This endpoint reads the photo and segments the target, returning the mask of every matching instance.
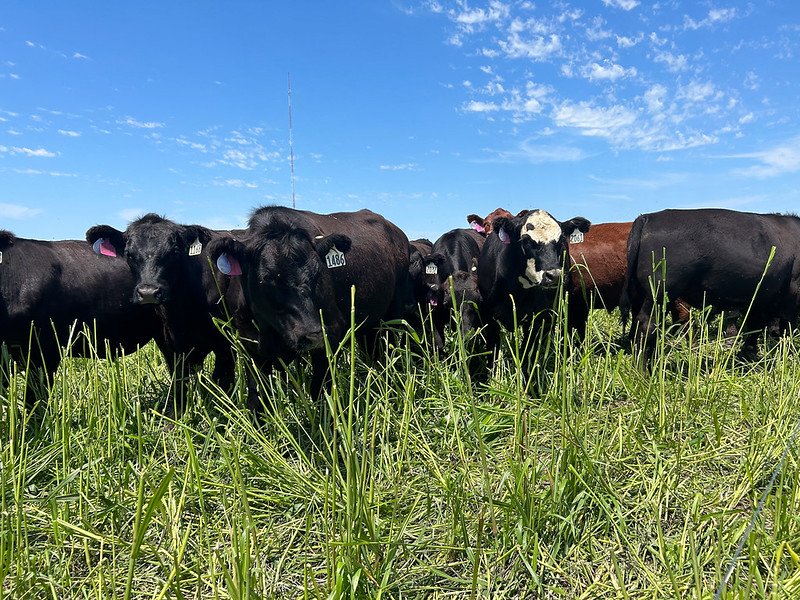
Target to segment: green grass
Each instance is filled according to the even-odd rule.
[[[171,422],[161,411],[169,374],[153,345],[117,361],[67,359],[58,372],[46,406],[31,416],[20,399],[23,382],[18,372],[0,395],[0,598],[610,598],[713,598],[800,419],[800,337],[766,341],[760,360],[740,365],[712,323],[697,322],[690,333],[663,338],[650,375],[641,374],[633,357],[618,344],[621,332],[615,318],[597,310],[590,319],[586,343],[577,346],[560,331],[542,348],[534,371],[522,374],[513,336],[487,381],[473,382],[464,367],[465,346],[454,336],[440,357],[432,356],[412,341],[392,337],[386,360],[369,365],[348,340],[337,351],[334,385],[322,405],[310,402],[306,393],[307,365],[293,366],[264,380],[266,413],[257,419],[245,407],[247,356],[241,359],[240,387],[228,398],[203,377],[183,418]],[[791,447],[750,533],[721,598],[800,598],[800,487],[797,446]]]

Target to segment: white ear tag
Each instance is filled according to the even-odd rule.
[[[197,239],[189,246],[188,253],[189,256],[197,256],[201,254],[203,246],[199,239]]]
[[[438,273],[438,268],[436,264],[434,263],[429,263],[426,267],[425,272],[426,274],[435,275]]]
[[[3,254],[0,250],[0,264],[2,264]]]
[[[582,243],[584,240],[584,234],[579,229],[575,229],[571,234],[569,238],[569,243],[574,244]]]
[[[338,250],[333,246],[326,256],[326,261],[328,269],[344,266],[346,265],[345,254]]]

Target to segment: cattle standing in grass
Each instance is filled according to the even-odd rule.
[[[570,236],[570,246],[572,289],[569,296],[569,304],[568,317],[570,326],[583,338],[590,309],[605,309],[610,313],[619,305],[623,290],[627,265],[627,241],[633,222],[595,223],[586,234],[579,232]],[[686,324],[689,319],[689,306],[679,298],[671,302],[668,307],[674,323]]]
[[[424,279],[427,289],[427,299],[430,306],[433,325],[434,347],[438,352],[444,344],[444,329],[451,319],[451,306],[444,306],[443,286],[450,276],[457,271],[471,272],[480,254],[485,241],[484,237],[473,229],[454,229],[444,234],[434,243],[430,254],[424,259],[425,271]]]
[[[402,318],[408,293],[409,243],[402,231],[384,218],[368,210],[323,215],[281,207],[263,207],[250,217],[247,239],[242,242],[227,238],[216,240],[210,249],[213,259],[227,261],[233,258],[241,265],[244,295],[259,329],[259,353],[266,358],[291,358],[304,353],[311,353],[313,371],[312,394],[318,394],[325,376],[326,364],[324,331],[333,349],[344,337],[351,323],[351,287],[355,287],[354,322],[362,331],[374,333],[381,321]]]
[[[160,318],[166,341],[167,355],[172,367],[179,367],[176,376],[178,405],[177,414],[183,409],[185,376],[199,369],[208,353],[215,353],[215,365],[212,377],[224,389],[229,390],[234,384],[234,356],[231,343],[219,330],[213,319],[232,320],[235,330],[254,336],[238,279],[212,270],[209,260],[208,245],[214,239],[229,232],[217,232],[198,225],[181,225],[151,213],[131,222],[124,233],[104,224],[87,230],[87,241],[99,250],[104,247],[125,257],[135,282],[131,299],[143,309],[149,309]]]
[[[6,231],[0,231],[0,343],[6,344],[13,358],[24,366],[29,359],[34,371],[53,374],[59,365],[63,348],[68,346],[67,353],[76,356],[106,356],[106,344],[113,354],[133,351],[153,338],[163,347],[158,319],[151,311],[132,302],[134,280],[124,260],[96,255],[85,242],[76,240],[50,242],[19,238]],[[27,402],[32,405],[38,377],[29,371]],[[88,330],[91,340],[83,333],[84,327]]]
[[[430,240],[425,238],[409,241],[409,275],[408,296],[405,309],[405,317],[411,328],[418,332],[422,332],[422,317],[428,313],[427,288],[425,283],[424,260],[431,252],[433,244]]]
[[[481,325],[480,313],[482,301],[478,285],[477,270],[477,259],[475,259],[473,268],[469,271],[457,270],[442,284],[443,300],[443,306],[447,311],[454,310],[460,314],[460,328],[462,339],[466,338],[470,332],[478,329]]]
[[[567,259],[568,237],[577,230],[584,233],[589,231],[590,222],[581,216],[562,223],[543,210],[527,210],[512,218],[502,217],[495,220],[493,233],[488,236],[478,263],[478,277],[479,289],[483,302],[483,317],[487,346],[491,352],[499,345],[499,324],[510,331],[514,331],[515,321],[527,329],[534,327],[538,329],[552,320],[551,314],[538,314],[552,309],[557,298],[557,291],[562,284],[562,270]],[[568,279],[564,287],[570,287]]]
[[[758,333],[775,322],[795,324],[800,308],[800,217],[747,213],[721,209],[698,209],[694,210],[668,210],[639,216],[634,222],[627,244],[627,274],[624,294],[620,308],[624,318],[633,313],[636,342],[643,351],[643,366],[647,367],[653,351],[655,328],[652,318],[654,307],[666,297],[681,298],[693,306],[712,306],[720,310],[750,311],[746,326],[755,332],[745,338],[745,348],[755,349]],[[775,255],[765,273],[765,268],[774,246]]]

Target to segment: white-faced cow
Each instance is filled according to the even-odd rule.
[[[351,321],[351,288],[355,287],[354,320],[362,333],[374,331],[382,320],[402,318],[408,296],[409,245],[405,234],[393,224],[371,211],[343,212],[324,215],[274,206],[257,209],[250,218],[247,238],[241,242],[227,237],[215,240],[210,249],[213,259],[222,265],[235,259],[241,267],[244,294],[259,330],[259,353],[261,357],[291,359],[302,353],[310,353],[312,360],[312,394],[317,395],[321,389],[326,369],[324,332],[333,348],[343,339]]]
[[[20,238],[7,231],[0,231],[0,342],[7,346],[13,359],[24,365],[29,361],[32,368],[45,376],[54,373],[58,366],[65,346],[73,356],[105,356],[107,346],[113,354],[133,351],[153,338],[164,348],[158,320],[152,312],[132,302],[134,280],[124,260],[96,255],[84,241],[72,240],[50,242]],[[26,401],[32,405],[39,377],[33,372],[29,372]],[[83,333],[84,327],[90,332],[88,337]]]
[[[529,330],[533,327],[537,329],[552,322],[552,313],[557,291],[562,284],[564,266],[568,266],[568,237],[575,231],[588,232],[590,222],[581,216],[562,223],[543,210],[524,210],[514,218],[502,217],[496,218],[493,223],[493,232],[488,236],[478,262],[478,283],[482,300],[482,318],[485,325],[485,336],[489,350],[494,352],[499,342],[499,325],[513,332],[515,321]],[[564,288],[569,289],[569,278],[563,281]]]
[[[99,252],[124,256],[134,279],[131,296],[132,301],[158,315],[162,323],[169,361],[176,370],[177,414],[183,410],[185,378],[200,367],[208,353],[215,353],[214,380],[224,389],[229,390],[234,382],[234,357],[231,343],[219,330],[213,319],[229,320],[245,339],[255,336],[238,278],[221,274],[210,266],[208,244],[227,232],[214,231],[198,225],[182,225],[151,213],[131,222],[123,233],[107,225],[98,225],[87,230],[87,241]]]
[[[758,332],[775,323],[795,324],[800,310],[800,217],[774,214],[759,214],[720,209],[697,209],[693,210],[668,210],[639,216],[633,223],[627,246],[627,273],[624,293],[620,306],[623,319],[633,313],[636,340],[643,353],[643,367],[647,367],[652,356],[655,327],[652,316],[658,313],[653,306],[667,298],[681,298],[693,306],[707,306],[744,313],[750,310],[746,327],[755,332],[745,339],[745,351],[753,351],[757,342]],[[775,251],[773,260],[764,272],[773,247]]]

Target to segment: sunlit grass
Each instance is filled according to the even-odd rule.
[[[524,373],[523,341],[510,338],[487,381],[473,380],[464,366],[470,348],[454,333],[442,354],[434,357],[412,339],[386,334],[386,358],[372,363],[348,340],[336,352],[334,383],[322,403],[312,402],[307,395],[308,364],[293,365],[262,380],[267,411],[256,417],[245,407],[249,358],[242,355],[238,387],[229,398],[204,378],[195,389],[186,414],[176,422],[163,415],[170,377],[154,346],[119,360],[66,360],[57,374],[46,405],[31,415],[24,405],[19,371],[0,392],[0,590],[2,598],[653,598],[713,598],[800,417],[800,337],[766,341],[759,361],[741,364],[713,321],[665,338],[649,375],[643,375],[625,348],[616,318],[595,310],[581,346],[562,328],[539,350],[538,365]],[[800,505],[796,448],[792,447],[747,541],[722,598],[800,598]]]

